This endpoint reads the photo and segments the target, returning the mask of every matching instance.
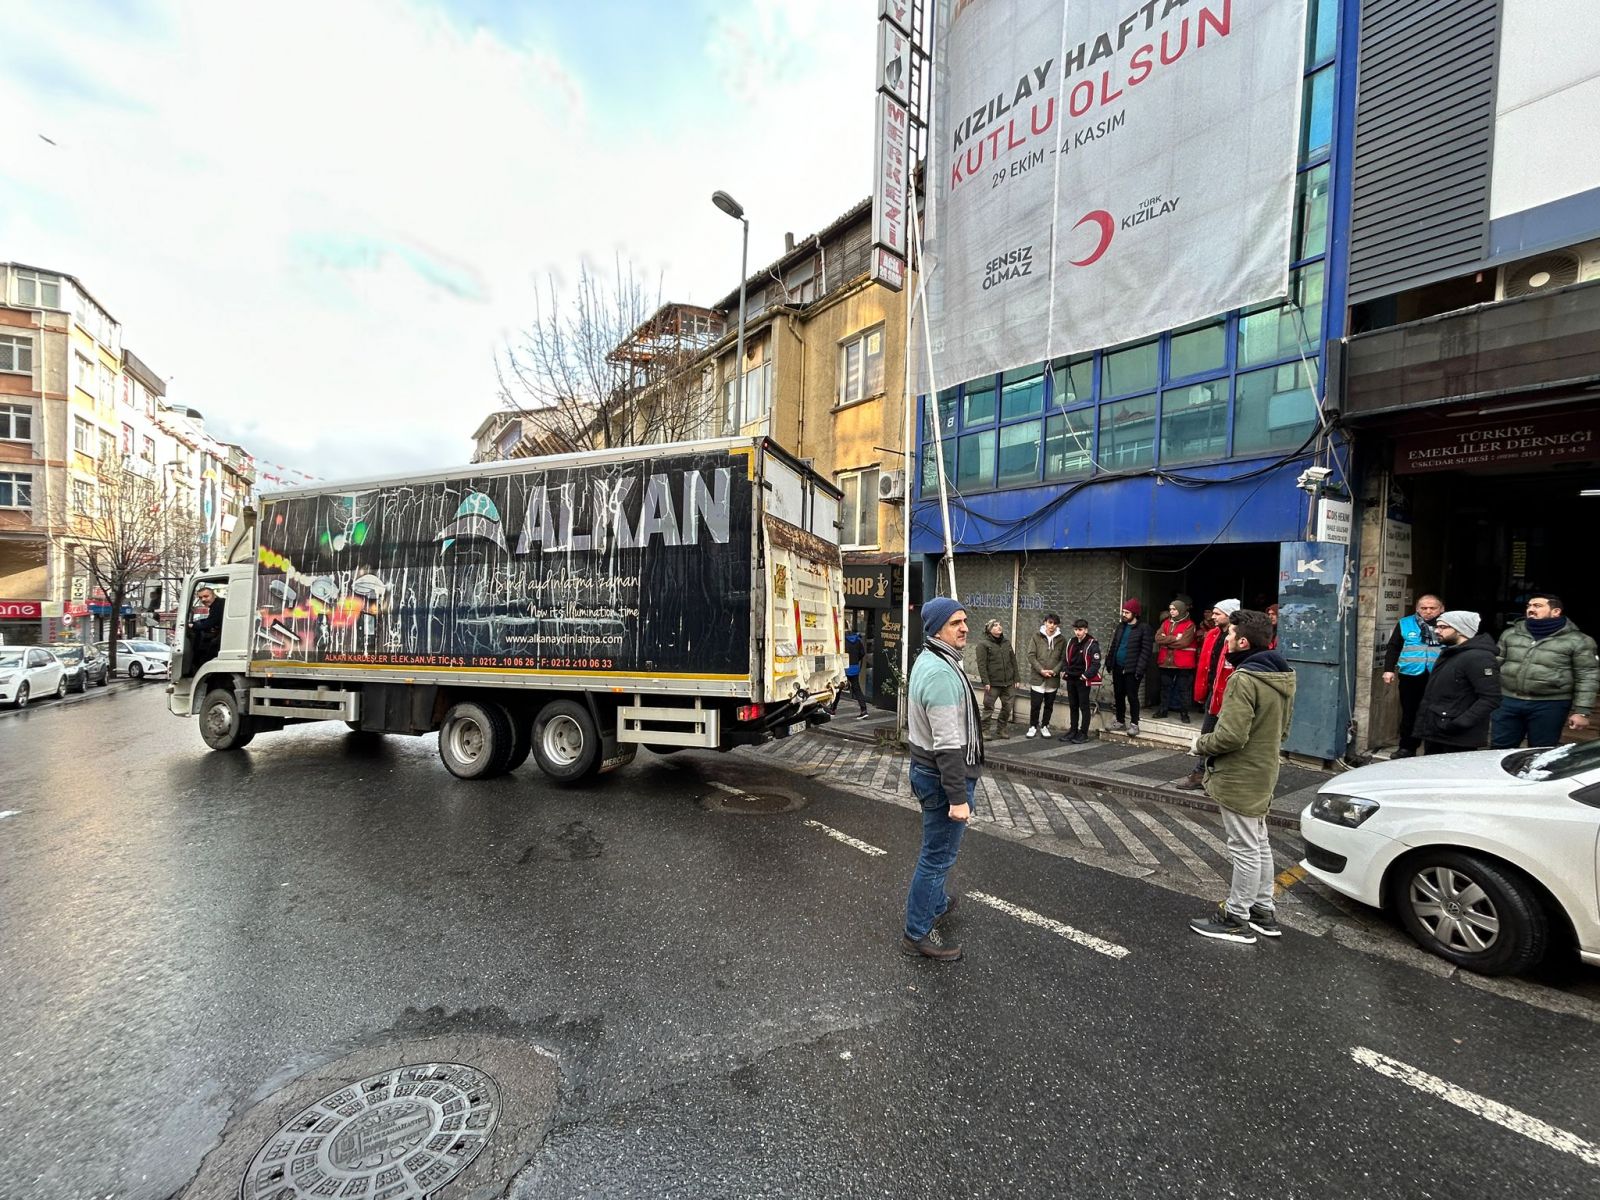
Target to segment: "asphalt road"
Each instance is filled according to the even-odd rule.
[[[647,756],[591,789],[556,791],[529,769],[493,783],[461,784],[442,770],[431,738],[366,740],[329,725],[262,737],[240,755],[206,752],[192,723],[167,716],[155,686],[0,718],[0,1012],[0,1198],[173,1197],[268,1094],[346,1054],[435,1037],[535,1044],[557,1056],[562,1080],[547,1130],[528,1163],[496,1185],[509,1197],[650,1196],[1593,1196],[1600,1187],[1600,1089],[1593,1084],[1600,1011],[1539,1008],[1324,938],[1297,934],[1251,947],[1202,941],[1184,926],[1206,906],[1175,890],[979,831],[967,840],[960,866],[962,964],[908,961],[895,948],[918,829],[916,815],[751,756]],[[800,807],[761,816],[729,811],[739,792]]]

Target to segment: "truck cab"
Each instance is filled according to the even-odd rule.
[[[251,563],[233,563],[195,574],[184,581],[178,612],[182,618],[178,626],[172,676],[167,689],[169,711],[178,716],[202,716],[202,732],[210,743],[209,726],[215,720],[230,723],[241,700],[248,671],[255,616],[252,591],[254,579]],[[231,695],[232,701],[217,699],[218,712],[207,712],[204,706],[213,690]],[[221,606],[220,621],[212,620],[216,607]]]

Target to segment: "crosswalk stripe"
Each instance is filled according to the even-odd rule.
[[[1131,952],[1126,948],[1099,938],[1043,915],[986,893],[973,891],[965,893],[968,897],[1031,925],[1045,929],[1065,939],[1086,947],[1108,957],[1121,960]]]
[[[1074,834],[1085,847],[1103,852],[1103,844],[1077,809],[1072,799],[1064,795],[1049,792],[1035,787],[1035,794],[1048,798],[1067,821]]]
[[[1552,1148],[1574,1155],[1591,1166],[1600,1167],[1600,1148],[1580,1137],[1501,1103],[1469,1091],[1410,1065],[1367,1048],[1358,1046],[1350,1049],[1351,1056],[1357,1063],[1424,1093],[1433,1095],[1465,1111]]]
[[[1138,808],[1130,808],[1131,815],[1150,830],[1198,879],[1208,882],[1216,881],[1220,878],[1206,863],[1150,813]]]
[[[1142,864],[1153,866],[1159,865],[1159,860],[1105,804],[1092,798],[1086,798],[1085,802],[1122,843],[1133,858]]]

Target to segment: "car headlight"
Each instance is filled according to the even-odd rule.
[[[1377,802],[1369,799],[1332,793],[1324,793],[1316,796],[1311,805],[1311,814],[1314,818],[1351,828],[1358,827],[1381,808]]]

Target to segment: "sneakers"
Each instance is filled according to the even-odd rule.
[[[1086,734],[1082,732],[1075,732],[1067,739],[1074,744],[1082,744],[1086,743],[1090,740]]]
[[[1029,726],[1025,734],[1025,738],[1035,738],[1037,735],[1037,728],[1033,726]]]
[[[868,710],[864,709],[858,714],[856,720],[867,720],[870,714]]]
[[[1191,724],[1191,717],[1189,712],[1186,710],[1179,713],[1179,718],[1183,724],[1187,725]]]
[[[1126,733],[1128,728],[1126,724],[1119,720],[1111,724],[1109,728],[1111,732],[1120,733]]]
[[[1252,905],[1249,915],[1248,923],[1250,927],[1263,936],[1274,938],[1282,936],[1282,927],[1276,922],[1274,910],[1260,905]],[[954,907],[954,897],[951,896],[951,906]]]
[[[1192,919],[1189,924],[1192,930],[1204,937],[1253,945],[1257,938],[1250,923],[1240,920],[1227,910],[1225,904],[1219,904],[1215,913],[1207,917]]]
[[[1041,725],[1038,730],[1040,738],[1049,739],[1052,737],[1052,733],[1048,725]]]
[[[936,927],[918,942],[903,934],[901,944],[901,952],[910,957],[920,957],[942,962],[954,962],[962,957],[962,950],[959,945],[951,946],[945,944]],[[1254,940],[1253,933],[1250,940]]]
[[[1127,732],[1129,737],[1135,737],[1139,735],[1140,731],[1140,727],[1137,722],[1133,722],[1128,725]]]

